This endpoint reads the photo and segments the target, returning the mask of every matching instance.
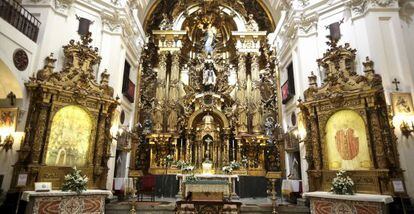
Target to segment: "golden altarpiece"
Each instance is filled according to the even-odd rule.
[[[212,173],[222,173],[222,167],[228,165],[231,161],[244,162],[244,168],[235,173],[249,175],[264,176],[267,171],[281,171],[280,162],[280,147],[277,141],[279,129],[277,125],[278,119],[277,78],[274,52],[269,49],[266,43],[267,32],[258,29],[271,30],[269,18],[262,9],[254,9],[259,7],[256,1],[248,1],[248,4],[255,4],[249,8],[237,1],[195,1],[162,1],[153,11],[152,19],[147,20],[146,29],[150,38],[143,51],[141,61],[139,103],[138,116],[140,125],[136,130],[140,138],[133,143],[131,173],[138,170],[155,174],[179,173],[179,169],[167,165],[167,161],[172,157],[174,161],[183,161],[194,166],[197,174],[201,172],[203,162],[208,161],[212,163]]]
[[[355,63],[356,50],[351,48],[347,42],[344,46],[338,45],[335,39],[327,43],[330,47],[321,59],[317,60],[318,64],[326,76],[322,86],[318,87],[316,76],[312,74],[309,78],[309,87],[304,93],[304,101],[299,100],[299,104],[303,117],[307,135],[304,141],[306,148],[306,159],[309,165],[308,170],[310,191],[329,191],[332,180],[335,176],[337,171],[342,169],[348,171],[356,186],[356,191],[362,193],[393,194],[392,179],[402,179],[402,171],[399,164],[399,159],[396,145],[397,139],[390,121],[384,94],[381,77],[374,72],[373,63],[367,56],[366,61],[362,63],[364,75],[356,74]]]
[[[63,49],[65,61],[62,71],[54,72],[54,64],[56,60],[51,53],[46,59],[44,68],[40,70],[25,84],[30,94],[30,103],[26,125],[24,142],[18,152],[18,160],[14,167],[12,183],[12,189],[16,187],[19,175],[27,174],[26,189],[34,189],[34,182],[52,182],[53,189],[59,189],[63,181],[65,175],[69,173],[74,166],[81,170],[89,179],[88,188],[96,188],[105,189],[108,170],[107,161],[110,156],[110,146],[112,139],[109,131],[114,110],[119,103],[113,98],[113,89],[108,85],[109,75],[105,70],[100,76],[100,83],[96,81],[94,67],[99,64],[101,58],[98,54],[98,50],[89,46],[92,40],[90,32],[81,37],[81,42],[70,41]]]

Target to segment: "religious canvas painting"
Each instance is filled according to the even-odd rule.
[[[80,107],[76,106],[67,106],[58,111],[54,117],[52,122],[46,159],[46,164],[52,166],[84,166],[86,163],[91,135],[92,125],[92,121],[88,113]]]
[[[17,108],[0,108],[0,134],[6,133],[5,134],[9,133],[14,132],[16,128],[17,116]]]
[[[412,98],[412,97],[411,93],[391,93],[391,97],[392,107],[394,115],[413,115],[414,113]]]
[[[326,151],[328,159],[328,168],[331,170],[337,170],[341,169],[346,170],[366,170],[370,169],[371,165],[365,124],[361,116],[354,111],[350,110],[342,110],[337,112],[329,118],[326,127]]]

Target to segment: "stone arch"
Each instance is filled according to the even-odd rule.
[[[273,31],[276,27],[276,26],[282,15],[280,10],[276,10],[272,9],[274,8],[273,3],[269,0],[255,0],[260,6],[261,8],[264,12],[269,20]],[[150,0],[145,4],[143,6],[144,9],[139,17],[143,26],[144,32],[149,22],[149,20],[152,19],[152,16],[157,7],[161,4],[161,0]],[[244,18],[242,17],[235,17],[235,21],[240,21]],[[240,30],[244,29],[243,28],[237,28]],[[239,16],[237,12],[235,16]],[[238,22],[238,27],[239,27],[241,22],[239,24]],[[182,14],[178,15],[182,17]],[[178,23],[174,23],[175,25]]]
[[[215,109],[210,110],[200,109],[196,111],[189,117],[187,125],[187,129],[189,130],[194,127],[195,124],[194,123],[199,117],[203,116],[208,113],[209,113],[214,117],[219,119],[224,129],[229,129],[230,127],[229,121],[228,120],[226,116],[222,112]]]
[[[10,91],[12,91],[16,96],[16,98],[23,98],[23,88],[21,82],[17,79],[15,74],[14,73],[6,63],[6,62],[1,59],[0,60],[0,97],[5,98]]]

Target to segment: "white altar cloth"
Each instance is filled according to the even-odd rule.
[[[229,190],[224,191],[226,192],[230,192],[230,196],[233,198],[238,198],[238,197],[235,191],[236,187],[236,181],[239,181],[239,176],[237,175],[217,174],[194,174],[194,175],[194,177],[198,178],[202,180],[226,180],[230,183]],[[191,174],[177,174],[175,179],[179,180],[179,191],[177,195],[177,197],[179,197],[186,196],[188,192],[185,184],[184,184],[186,180],[186,177],[191,176],[193,176],[193,175]]]
[[[213,178],[228,179],[237,179],[235,180],[239,181],[239,177],[238,175],[234,175],[218,174],[194,174],[194,176],[194,177],[199,178],[205,178],[209,179]],[[183,177],[185,181],[185,177],[192,176],[193,176],[192,174],[177,174],[176,177],[178,179]]]
[[[392,196],[387,195],[383,195],[363,194],[357,194],[359,193],[352,195],[340,195],[329,192],[315,191],[317,192],[309,192],[303,193],[303,197],[313,197],[322,198],[337,199],[341,200],[358,201],[375,202],[387,204],[388,204],[394,201],[393,200]]]
[[[29,202],[31,196],[32,197],[51,197],[70,196],[74,196],[78,194],[75,192],[66,192],[58,190],[51,190],[53,191],[45,192],[25,191],[23,193],[21,199],[25,201]],[[89,190],[81,192],[81,195],[106,195],[106,197],[110,197],[112,196],[112,192],[108,190]]]

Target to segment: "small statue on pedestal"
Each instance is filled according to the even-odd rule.
[[[163,18],[159,25],[159,29],[162,30],[172,30],[173,25],[171,21],[166,13],[164,13],[162,14]]]
[[[216,75],[214,71],[214,65],[211,63],[206,63],[205,66],[205,68],[203,72],[203,85],[205,86],[205,90],[207,91],[211,90],[211,88],[215,86],[216,82]]]
[[[259,28],[258,23],[252,18],[254,17],[253,14],[249,14],[248,19],[249,17],[249,19],[246,24],[246,30],[249,32],[254,32],[259,31]]]

